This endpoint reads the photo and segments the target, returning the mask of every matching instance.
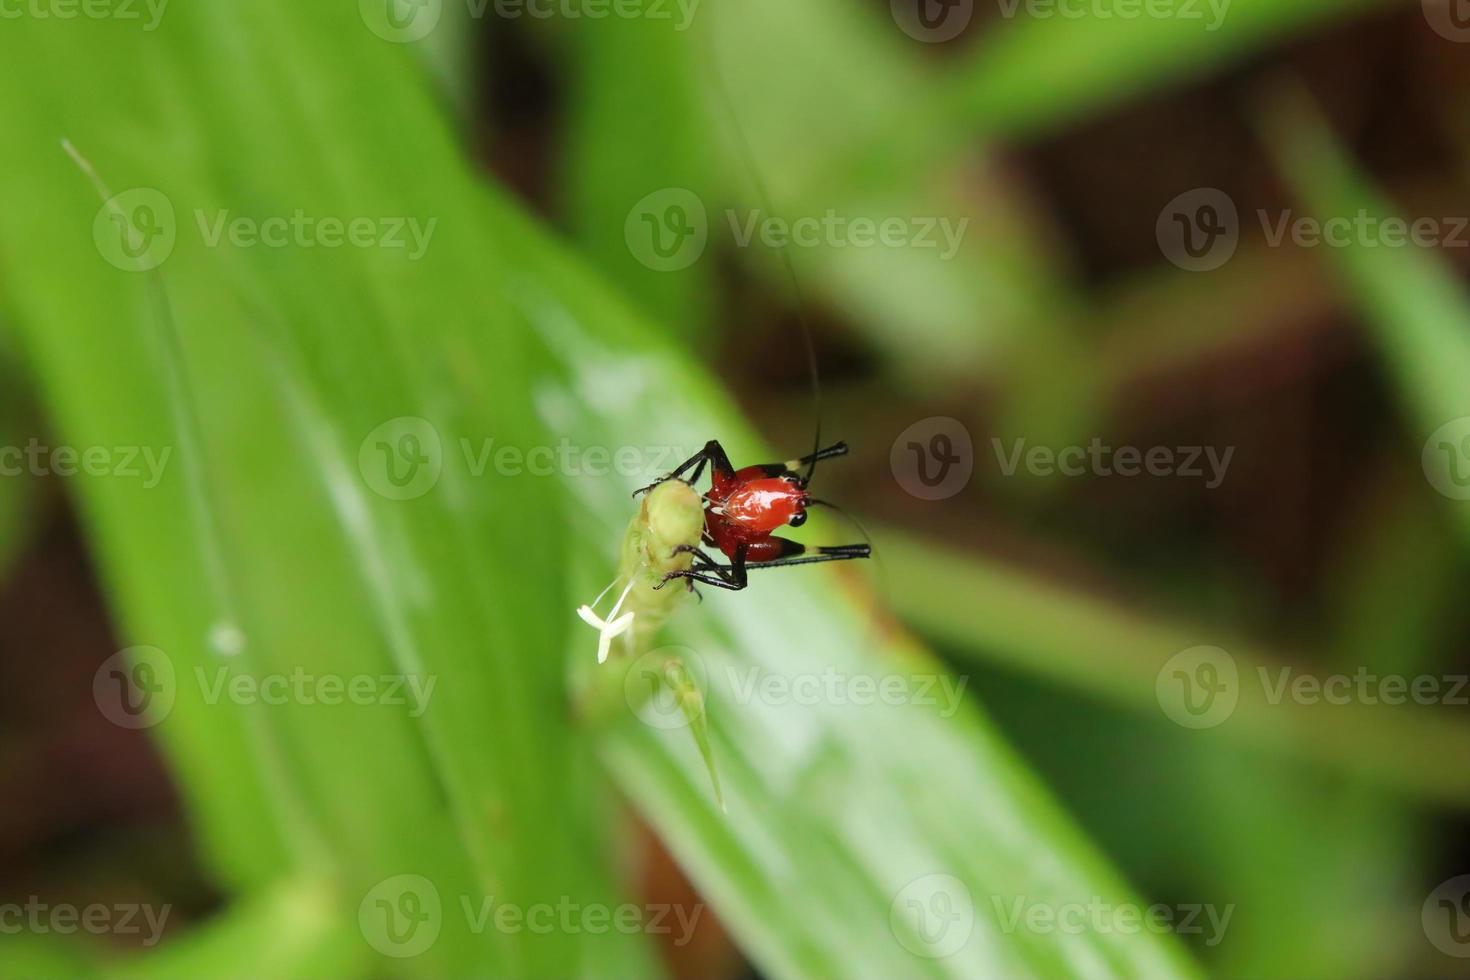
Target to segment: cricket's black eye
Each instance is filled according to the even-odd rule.
[[[804,511],[799,511],[790,519],[789,524],[792,527],[800,527],[807,521],[807,513]]]

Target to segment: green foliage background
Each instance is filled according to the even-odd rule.
[[[878,529],[883,566],[870,584],[821,573],[758,582],[745,596],[712,595],[669,630],[710,668],[709,722],[730,812],[720,813],[691,740],[621,712],[585,712],[576,692],[621,683],[588,671],[594,641],[571,614],[607,580],[636,479],[475,476],[450,452],[436,490],[412,502],[383,499],[362,480],[358,449],[386,419],[421,416],[451,443],[700,446],[715,434],[739,461],[776,457],[700,363],[723,319],[716,262],[668,275],[640,266],[623,239],[628,207],[659,187],[689,187],[716,211],[758,200],[715,81],[721,76],[779,211],[970,215],[973,232],[952,264],[906,250],[809,249],[796,257],[813,301],[844,320],[899,391],[941,390],[983,371],[1009,380],[1000,425],[1062,440],[1093,431],[1110,380],[1093,329],[1101,318],[1058,250],[1002,178],[958,179],[978,147],[1035,135],[1237,62],[1284,38],[1372,13],[1358,0],[1238,0],[1216,33],[1169,19],[1022,20],[994,25],[972,49],[932,59],[875,8],[842,0],[707,0],[690,33],[653,19],[559,20],[533,28],[567,85],[553,229],[470,161],[463,116],[474,99],[466,23],[451,9],[430,41],[399,46],[374,35],[353,3],[172,5],[154,32],[123,21],[19,19],[0,28],[0,63],[25,86],[0,103],[0,338],[7,377],[0,431],[22,431],[33,411],[64,444],[174,446],[177,461],[158,488],[78,476],[70,489],[121,637],[166,651],[178,673],[428,674],[440,679],[430,707],[211,704],[188,682],[155,733],[181,790],[203,865],[226,905],[152,951],[123,954],[42,935],[0,945],[4,974],[641,976],[662,967],[644,936],[477,931],[457,912],[459,896],[614,905],[633,893],[625,856],[634,814],[651,826],[758,969],[768,976],[1189,976],[1199,960],[1226,976],[1375,975],[1441,961],[1417,934],[1425,846],[1416,814],[1466,805],[1465,726],[1442,713],[1243,704],[1226,730],[1186,733],[1160,719],[1152,690],[1158,666],[1179,649],[1218,639],[1221,624],[1144,611],[898,527]],[[1332,614],[1319,643],[1343,664],[1426,671],[1463,542],[1464,508],[1387,477],[1374,515],[1340,549]],[[1400,402],[1410,469],[1428,432],[1465,413],[1470,365],[1463,288],[1429,252],[1349,250],[1331,257]],[[1288,88],[1261,99],[1261,128],[1301,206],[1321,216],[1390,206],[1332,138],[1307,96]],[[243,215],[413,215],[437,221],[421,260],[391,250],[208,247],[194,217],[224,209]],[[952,717],[931,706],[763,705],[738,698],[722,679],[750,672],[793,679],[832,670],[847,676],[964,672],[972,694]],[[1008,930],[998,910],[1019,897],[1035,904],[1213,902],[1238,908],[1227,943],[1207,948],[1148,932]],[[93,240],[99,191],[62,149],[69,139],[111,190],[155,188],[175,207],[179,241],[156,276],[113,268]],[[358,908],[378,882],[421,874],[446,901],[441,937],[418,958],[384,959],[364,937]],[[915,957],[892,910],[912,881],[954,875],[974,898],[974,937],[947,958]],[[0,559],[15,568],[32,488],[0,480]],[[1267,643],[1233,635],[1226,644],[1246,669],[1292,659]],[[755,250],[740,272],[774,294],[786,290],[779,262]],[[1151,335],[1132,347],[1140,360],[1212,338],[1204,322],[1189,340]],[[886,602],[949,660],[872,616]],[[1124,763],[1103,773],[1070,756],[1081,743]],[[1028,741],[1023,763],[990,714]],[[1424,576],[1422,589],[1394,586],[1406,566]]]

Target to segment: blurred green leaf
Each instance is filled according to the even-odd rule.
[[[1343,279],[1362,312],[1367,330],[1388,363],[1411,435],[1410,448],[1419,453],[1427,481],[1437,488],[1463,532],[1470,535],[1470,493],[1462,492],[1470,479],[1460,472],[1470,461],[1470,295],[1451,267],[1429,247],[1418,246],[1407,232],[1413,222],[1397,216],[1389,204],[1339,145],[1304,91],[1283,88],[1267,110],[1268,133],[1283,171],[1308,212],[1319,221],[1347,229],[1341,248],[1324,242],[1321,249]],[[1391,219],[1405,229],[1393,242],[1383,228]],[[1445,235],[1453,228],[1436,217],[1432,223]]]
[[[1149,0],[1144,4],[1123,0],[1061,1],[1035,7],[1052,12],[1049,16],[1030,16],[1025,0],[1016,0],[1017,20],[994,27],[951,80],[957,112],[986,137],[1026,138],[1153,89],[1203,76],[1249,54],[1318,25],[1389,5],[1385,0]]]
[[[549,438],[531,416],[530,380],[541,371],[508,305],[512,261],[506,240],[473,206],[480,195],[410,49],[374,37],[355,9],[270,3],[245,9],[219,3],[171,11],[154,33],[121,22],[20,20],[0,36],[0,58],[46,83],[0,110],[7,133],[0,246],[6,298],[60,436],[76,446],[148,446],[177,454],[157,488],[108,476],[79,480],[85,515],[126,636],[161,649],[175,672],[176,702],[159,728],[214,864],[229,887],[248,894],[300,871],[336,880],[340,921],[357,931],[358,903],[402,898],[401,875],[419,875],[442,901],[439,938],[418,958],[395,964],[411,972],[563,975],[644,969],[647,955],[624,933],[541,934],[477,927],[461,904],[479,895],[524,906],[563,899],[610,905],[616,898],[591,804],[589,759],[564,726],[561,650],[566,627],[554,496],[531,480],[488,480],[471,488],[456,458],[463,438],[542,444]],[[403,248],[244,247],[210,239],[216,221],[294,217],[436,221],[417,261]],[[117,253],[116,224],[58,145],[64,135],[80,146],[115,190],[152,188],[148,215],[122,201],[140,227],[172,208],[177,242],[162,268],[162,289],[103,260]],[[419,500],[388,500],[372,434],[391,418],[418,416],[443,436],[448,465],[436,493]],[[265,702],[219,694],[215,684],[304,675],[314,678],[389,680],[360,703]],[[435,684],[427,704],[403,704],[404,679]],[[384,947],[365,921],[358,941]]]
[[[1458,806],[1470,805],[1470,778],[1437,764],[1443,752],[1470,752],[1470,730],[1448,713],[1370,704],[1299,703],[1288,696],[1272,701],[1271,689],[1295,660],[1207,624],[1167,618],[1067,588],[993,561],[962,554],[893,530],[882,535],[894,609],[923,633],[943,640],[968,656],[981,657],[1115,703],[1151,713],[1162,713],[1156,690],[1158,675],[1173,655],[1202,645],[1222,648],[1234,659],[1239,674],[1238,703],[1220,725],[1194,734],[1201,740],[1239,740],[1325,765],[1360,780]]]
[[[1124,887],[1070,828],[938,663],[900,636],[879,636],[871,620],[872,598],[832,595],[829,571],[796,569],[763,572],[739,595],[710,591],[700,606],[677,616],[668,633],[705,667],[709,735],[729,811],[722,815],[698,749],[683,728],[668,730],[625,711],[621,722],[599,727],[605,757],[630,798],[662,836],[745,948],[768,973],[785,976],[910,975],[920,971],[960,975],[1058,976],[1102,968],[1125,975],[1167,975],[1191,972],[1174,947],[1147,935],[1033,933],[1005,922],[1018,900],[1053,909],[1097,895],[1126,895]],[[739,463],[780,457],[762,448],[703,372],[647,337],[642,327],[554,250],[529,239],[522,250],[529,282],[558,283],[528,293],[524,309],[565,373],[538,401],[548,422],[593,446],[635,448],[655,475],[715,435]],[[567,481],[574,503],[572,553],[586,602],[609,580],[620,535],[645,474],[595,477],[583,474]],[[922,959],[928,947],[911,931],[909,900],[922,904],[945,875],[960,882],[974,910],[973,936],[948,958]],[[760,694],[829,680],[838,685],[838,697],[795,698]],[[595,671],[596,635],[588,630],[572,648],[582,672]],[[885,682],[915,695],[865,704],[856,692]],[[962,903],[958,888],[934,900]],[[935,780],[946,771],[965,777]]]
[[[741,460],[765,456],[706,375],[652,339],[628,309],[465,167],[410,51],[373,37],[353,10],[268,2],[247,9],[216,2],[176,11],[154,35],[122,34],[114,24],[31,22],[0,37],[0,58],[39,80],[34,98],[0,107],[12,150],[0,167],[0,260],[5,290],[59,431],[75,444],[172,446],[180,459],[155,489],[99,477],[78,484],[103,571],[129,637],[163,649],[178,673],[176,704],[158,729],[245,925],[284,879],[317,882],[338,899],[330,935],[353,933],[385,953],[374,910],[404,907],[401,874],[418,876],[441,902],[438,940],[414,959],[373,961],[373,969],[431,974],[632,975],[650,970],[645,949],[619,933],[478,930],[462,903],[479,895],[517,904],[612,903],[605,806],[570,720],[563,653],[574,626],[567,563],[587,582],[604,577],[639,480],[564,469],[565,496],[551,479],[473,467],[480,449],[549,447],[555,431],[584,447],[695,446],[717,434]],[[1033,931],[1005,920],[1012,907],[1126,900],[1127,890],[960,695],[877,704],[781,702],[747,692],[746,680],[935,683],[948,675],[900,637],[870,643],[863,603],[831,597],[829,575],[776,577],[682,617],[676,632],[709,668],[709,736],[731,807],[720,815],[693,740],[626,717],[593,733],[615,776],[759,963],[780,975],[914,974],[1175,976],[1192,971],[1175,945],[1149,933]],[[411,217],[438,222],[427,250],[210,244],[207,227],[221,212],[258,219],[300,211],[316,217]],[[257,677],[300,669],[318,676],[405,675],[438,679],[426,711],[388,704],[247,704],[210,699],[199,677]],[[175,210],[177,242],[157,281],[109,266],[119,226],[57,148],[61,134],[79,144],[114,188],[153,187]],[[420,496],[396,500],[387,467],[412,461],[393,420],[411,416],[421,449],[439,444],[439,482]],[[959,915],[961,944],[946,958],[929,958],[927,914]],[[580,669],[592,659],[588,635],[570,636]],[[150,220],[128,199],[118,207],[140,229]]]
[[[222,916],[201,926],[182,939],[162,945],[154,955],[138,955],[104,972],[112,980],[162,980],[244,976],[246,963],[250,975],[284,978],[361,975],[370,965],[369,952],[362,944],[360,935],[338,913],[340,901],[329,881],[285,881],[246,899]]]
[[[574,237],[596,265],[676,336],[701,336],[715,312],[716,284],[713,262],[697,261],[682,269],[652,270],[630,249],[628,223],[646,197],[668,188],[684,189],[707,197],[712,182],[706,86],[696,82],[710,68],[697,54],[693,34],[681,29],[675,5],[642,0],[640,9],[668,12],[677,18],[670,21],[646,17],[613,18],[567,32],[566,68],[572,85],[566,154],[565,206]]]

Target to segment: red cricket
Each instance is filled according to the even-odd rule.
[[[735,470],[720,442],[711,439],[704,448],[671,472],[665,479],[681,479],[692,466],[693,472],[685,482],[692,485],[698,481],[706,465],[711,467],[711,487],[703,496],[705,506],[704,545],[718,548],[731,562],[723,566],[698,547],[682,546],[676,551],[694,554],[694,566],[689,570],[669,573],[664,580],[680,578],[721,588],[736,591],[746,588],[748,570],[871,557],[869,543],[818,548],[811,555],[802,543],[773,535],[782,526],[800,527],[806,520],[808,506],[832,506],[812,497],[807,489],[818,461],[846,455],[849,447],[841,442],[788,462],[754,465]],[[635,492],[635,496],[652,488],[655,484]]]

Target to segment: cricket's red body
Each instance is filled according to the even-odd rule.
[[[772,536],[772,532],[785,525],[801,526],[810,496],[797,479],[789,477],[769,477],[764,466],[745,467],[722,478],[717,469],[712,475],[711,488],[706,494],[706,537],[728,557],[733,557],[741,544],[747,545],[747,559],[751,561],[773,560],[788,553],[783,541]]]
[[[870,557],[871,547],[866,544],[816,548],[813,552],[798,542],[775,536],[773,532],[784,526],[798,527],[805,523],[808,505],[819,504],[806,490],[817,461],[847,454],[847,446],[841,442],[796,460],[734,469],[718,440],[711,440],[704,448],[674,470],[664,479],[683,479],[685,473],[693,470],[687,481],[692,485],[708,465],[711,472],[711,488],[704,494],[705,510],[704,544],[718,548],[731,562],[721,566],[698,548],[681,547],[695,554],[691,569],[671,573],[664,579],[679,578],[732,590],[745,589],[747,570]]]

